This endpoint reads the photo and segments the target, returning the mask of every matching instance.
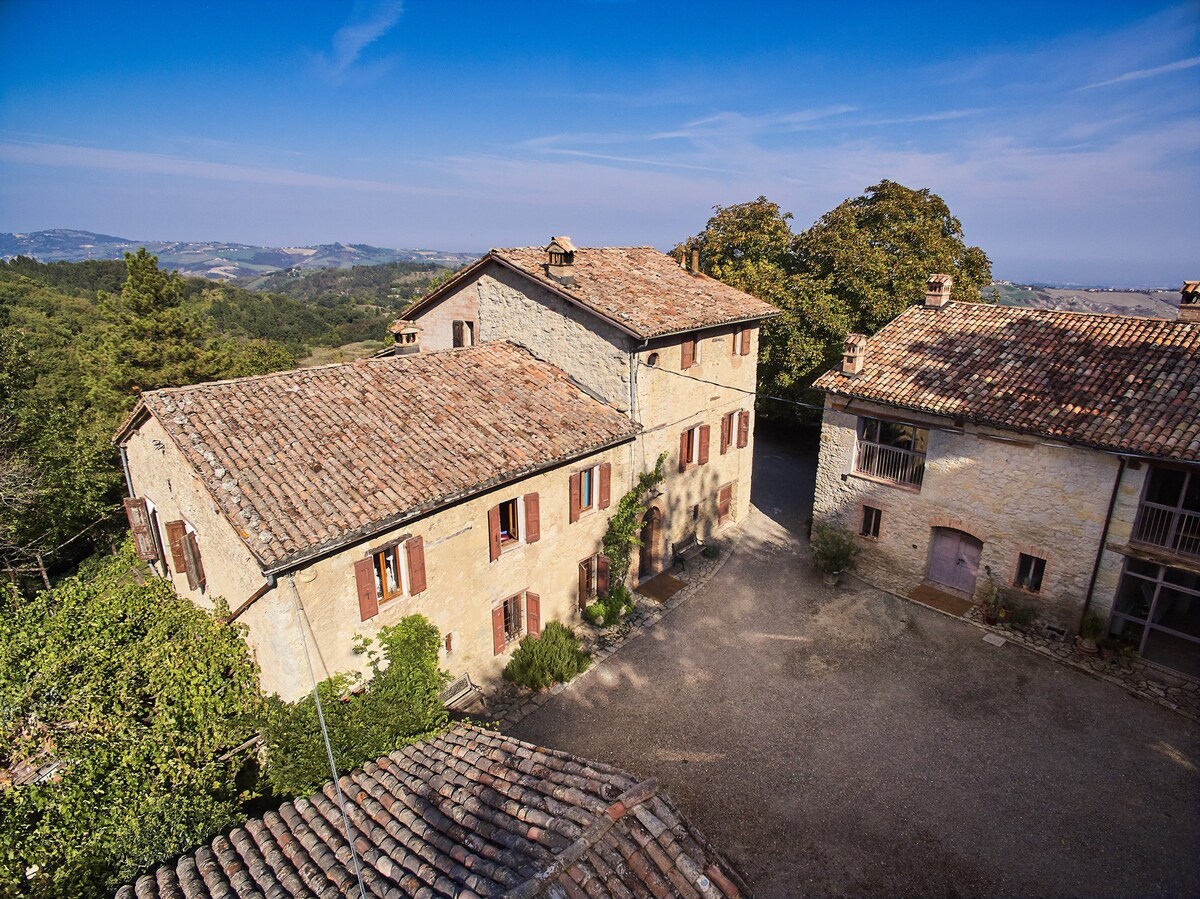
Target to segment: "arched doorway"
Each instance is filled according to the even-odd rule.
[[[662,515],[661,510],[656,507],[650,507],[642,518],[642,525],[640,534],[639,571],[639,579],[647,578],[657,573],[659,555],[658,550],[658,545],[661,539],[661,523]]]
[[[927,579],[931,582],[940,586],[963,593],[969,596],[974,594],[982,551],[982,542],[968,533],[952,528],[934,527]]]

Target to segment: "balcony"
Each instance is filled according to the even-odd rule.
[[[855,462],[855,472],[870,477],[890,482],[919,488],[922,483],[925,465],[925,453],[859,439]]]
[[[1165,549],[1172,552],[1200,559],[1200,513],[1144,501],[1140,505],[1132,536],[1134,542]]]

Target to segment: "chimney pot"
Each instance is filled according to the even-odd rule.
[[[576,249],[569,236],[553,237],[546,249],[547,253],[547,271],[550,277],[566,286],[572,286],[574,279],[574,265]]]
[[[954,279],[949,275],[943,274],[933,274],[926,280],[925,307],[942,308],[949,304]]]
[[[415,321],[398,319],[389,326],[389,331],[395,335],[395,344],[394,355],[407,355],[420,353],[420,333],[423,329]]]
[[[700,250],[697,248],[693,248],[690,255],[691,261],[691,265],[690,270],[692,274],[700,274]]]
[[[868,339],[866,334],[852,333],[847,335],[844,347],[844,353],[841,371],[845,374],[856,375],[862,372],[865,362],[865,355]]]
[[[1195,323],[1200,323],[1200,281],[1185,281],[1181,289],[1181,299],[1178,316],[1178,320]]]

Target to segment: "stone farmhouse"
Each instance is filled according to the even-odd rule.
[[[815,385],[826,393],[813,521],[852,527],[862,545],[858,563],[872,581],[904,594],[921,588],[968,600],[983,596],[990,579],[1009,596],[1035,608],[1041,619],[1073,633],[1088,608],[1109,619],[1111,633],[1153,662],[1200,676],[1200,302],[1195,281],[1186,283],[1178,321],[951,303],[949,276],[931,277],[924,305],[910,308],[873,337],[849,335],[841,368],[822,375]]]
[[[581,608],[610,586],[609,564],[600,551],[611,509],[664,452],[666,477],[642,513],[642,548],[631,576],[645,579],[672,565],[677,550],[700,543],[746,515],[749,508],[758,327],[774,308],[680,264],[652,248],[578,248],[558,237],[547,248],[495,249],[411,309],[391,354],[369,360],[147,392],[116,436],[128,478],[126,507],[141,557],[202,607],[222,596],[247,630],[265,689],[292,700],[311,689],[310,658],[317,678],[366,667],[355,641],[413,612],[426,615],[443,633],[442,667],[481,683],[497,677],[517,641],[549,620],[576,621]]]

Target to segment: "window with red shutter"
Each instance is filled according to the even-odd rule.
[[[695,362],[696,343],[694,339],[685,339],[681,344],[681,369],[686,370],[693,366]]]
[[[405,541],[405,551],[408,568],[408,589],[409,595],[416,595],[425,591],[427,586],[423,545],[423,539],[420,535]]]
[[[678,470],[682,472],[686,471],[688,466],[691,462],[693,435],[693,428],[682,432],[680,436],[680,449]]]
[[[184,551],[184,541],[186,534],[186,526],[183,520],[167,521],[165,527],[168,545],[170,550],[173,569],[179,573],[184,573],[187,567],[187,563]]]
[[[531,493],[524,496],[525,514],[525,543],[533,543],[540,540],[540,502],[538,493]]]
[[[717,500],[718,524],[723,524],[730,519],[732,512],[733,484],[729,484],[720,488]]]
[[[185,568],[190,590],[203,590],[206,585],[206,578],[195,532],[191,531],[184,534],[183,549],[185,560]]]
[[[574,523],[578,521],[581,513],[581,504],[582,474],[577,472],[569,477],[569,522]]]
[[[500,507],[496,506],[489,509],[488,516],[490,560],[495,561],[500,558],[502,547],[502,543],[500,525]]]
[[[751,331],[749,326],[742,328],[740,335],[740,355],[749,355],[751,350]]]
[[[734,416],[737,414],[732,412],[723,416],[721,422],[720,447],[720,452],[722,455],[726,453],[732,442],[733,424]]]
[[[494,654],[498,655],[504,652],[507,642],[505,632],[505,614],[504,605],[495,607],[492,611],[492,624],[493,634]]]
[[[156,536],[153,532],[152,521],[147,500],[142,497],[131,497],[124,500],[124,507],[135,542],[136,551],[140,560],[153,562],[158,561],[161,557]]]
[[[601,554],[596,557],[596,589],[598,594],[607,594],[610,589],[610,563],[607,557]]]
[[[750,412],[746,410],[739,412],[738,421],[738,427],[737,446],[740,448],[748,447],[750,422]]]
[[[361,620],[366,621],[378,614],[378,595],[376,587],[375,561],[372,557],[356,561],[354,567]]]
[[[531,636],[536,637],[540,636],[540,595],[527,591],[525,595],[526,605],[526,627],[527,633]]]
[[[701,425],[699,428],[699,444],[697,458],[697,465],[706,465],[709,459],[710,425]]]
[[[599,470],[599,509],[607,509],[611,503],[611,463],[605,462],[600,465]]]

